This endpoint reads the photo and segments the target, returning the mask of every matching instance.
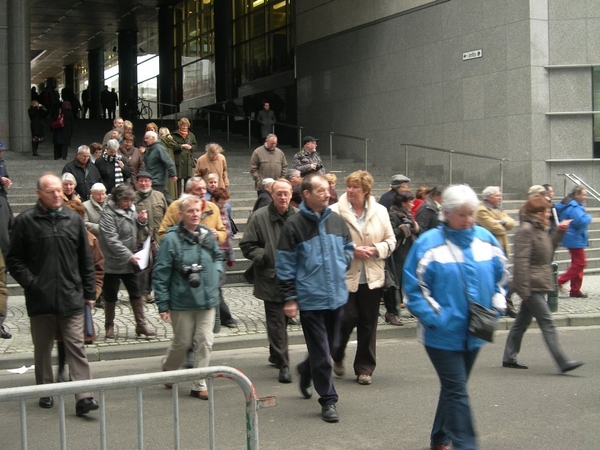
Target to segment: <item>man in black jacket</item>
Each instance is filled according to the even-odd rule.
[[[48,384],[53,382],[52,353],[56,331],[61,331],[72,381],[91,379],[91,373],[84,346],[84,303],[92,310],[96,293],[94,265],[84,223],[80,216],[75,212],[63,207],[62,184],[59,178],[51,173],[39,178],[37,193],[39,200],[35,207],[22,213],[16,218],[11,237],[11,245],[6,261],[8,270],[18,283],[24,288],[27,311],[30,318],[32,339],[34,344],[34,356],[36,384]],[[81,416],[99,408],[90,391],[76,394],[76,415]],[[53,397],[41,397],[38,405],[43,408],[52,408],[54,404]]]
[[[240,247],[245,257],[253,261],[254,275],[254,295],[264,301],[265,314],[269,343],[269,362],[279,369],[279,383],[290,383],[292,379],[289,367],[289,360],[287,327],[289,318],[283,312],[283,299],[279,291],[275,274],[275,253],[283,227],[287,219],[297,212],[296,208],[290,206],[292,187],[290,183],[284,180],[277,180],[271,186],[271,194],[273,201],[267,206],[257,209],[249,218]]]
[[[101,157],[97,159],[94,163],[101,177],[103,183],[108,193],[112,192],[113,188],[122,184],[129,180],[131,176],[131,171],[126,160],[119,152],[119,142],[115,139],[110,139],[107,143],[106,148]]]
[[[75,189],[82,202],[89,200],[91,193],[91,186],[94,184],[102,181],[100,174],[96,166],[90,162],[90,148],[86,145],[80,145],[74,160],[68,163],[63,167],[62,174],[67,173],[67,172],[73,174],[76,180],[77,184]]]

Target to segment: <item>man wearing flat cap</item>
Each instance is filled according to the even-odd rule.
[[[294,155],[292,164],[293,168],[300,171],[302,178],[309,174],[316,173],[323,176],[326,172],[324,168],[320,157],[316,151],[318,139],[308,135],[303,138],[303,146],[302,150]]]
[[[392,176],[390,184],[390,190],[386,193],[381,196],[379,200],[379,203],[385,206],[389,210],[393,204],[393,202],[396,192],[403,190],[408,190],[408,184],[411,180],[405,176],[401,174],[397,174]]]

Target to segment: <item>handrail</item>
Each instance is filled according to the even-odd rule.
[[[404,143],[399,145],[404,146],[405,152],[405,169],[408,176],[408,151],[409,147],[438,151],[449,154],[449,184],[452,184],[453,159],[453,155],[459,155],[472,157],[493,160],[500,162],[500,189],[503,193],[503,180],[504,162],[511,160],[507,158],[499,158],[490,156],[475,154],[467,152],[422,145],[418,144],[412,144]]]
[[[262,401],[266,407],[271,405],[268,397],[261,401],[251,381],[239,370],[225,366],[214,366],[210,367],[132,375],[115,377],[30,386],[0,389],[0,403],[8,401],[19,401],[21,412],[21,436],[22,448],[27,448],[26,401],[44,396],[59,396],[60,448],[66,450],[65,412],[64,395],[99,391],[99,403],[100,449],[106,449],[106,409],[105,390],[136,388],[137,406],[138,448],[143,449],[143,415],[142,388],[167,383],[173,383],[174,431],[174,449],[180,449],[179,436],[178,386],[182,382],[206,378],[209,395],[209,449],[215,449],[214,426],[214,401],[213,378],[228,378],[238,384],[245,396],[246,442],[248,450],[257,450],[259,446],[258,421],[258,410]]]
[[[600,193],[591,186],[577,175],[573,173],[559,173],[558,176],[564,176],[564,187],[563,193],[565,197],[567,194],[567,179],[571,181],[575,184],[585,186],[586,190],[595,200],[600,201]]]
[[[252,148],[252,122],[257,122],[257,119],[252,117],[237,113],[232,113],[224,111],[215,110],[204,107],[191,107],[192,117],[194,116],[194,111],[204,111],[207,115],[207,120],[208,134],[210,137],[211,129],[211,121],[210,116],[212,113],[228,117],[227,118],[227,143],[230,139],[230,117],[234,117],[241,118],[248,121],[248,148]],[[351,139],[360,140],[365,142],[365,151],[364,155],[365,163],[365,169],[368,169],[368,142],[374,140],[367,138],[329,131],[329,136],[330,170],[333,166],[333,135]],[[275,133],[275,128],[279,126],[296,129],[298,130],[298,148],[302,148],[302,134],[305,127],[298,125],[281,122],[276,122],[272,128],[272,132]]]

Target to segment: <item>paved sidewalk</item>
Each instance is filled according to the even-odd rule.
[[[121,292],[116,314],[115,325],[116,339],[104,340],[104,312],[101,308],[94,311],[93,317],[99,339],[94,343],[86,346],[88,357],[91,361],[120,359],[164,355],[170,343],[172,330],[170,324],[161,322],[155,304],[146,304],[146,320],[157,335],[155,339],[136,338],[133,314],[125,292]],[[238,324],[236,329],[223,328],[215,337],[214,350],[268,346],[265,323],[263,303],[252,295],[252,285],[231,285],[224,287],[224,295]],[[33,364],[33,349],[24,296],[9,297],[8,308],[8,315],[5,326],[12,335],[12,339],[4,340],[0,339],[0,369],[16,368]],[[554,316],[558,326],[600,325],[600,275],[594,276],[585,276],[583,289],[590,295],[587,299],[574,299],[562,294],[559,298],[559,310]],[[404,327],[396,327],[384,323],[383,316],[385,310],[382,305],[378,329],[378,339],[405,337],[413,339],[416,335],[415,326],[417,321],[409,316],[408,310],[402,309]],[[288,328],[291,344],[303,343],[303,337],[300,324]],[[499,325],[499,329],[507,329],[513,319],[503,318]],[[515,296],[516,304],[520,300]]]

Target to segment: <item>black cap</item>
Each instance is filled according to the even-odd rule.
[[[318,141],[318,139],[312,136],[308,135],[304,137],[302,141],[303,143],[303,145],[309,142],[314,141]]]
[[[136,177],[137,179],[145,177],[146,178],[152,179],[152,175],[149,172],[145,171],[141,171],[137,173]]]

